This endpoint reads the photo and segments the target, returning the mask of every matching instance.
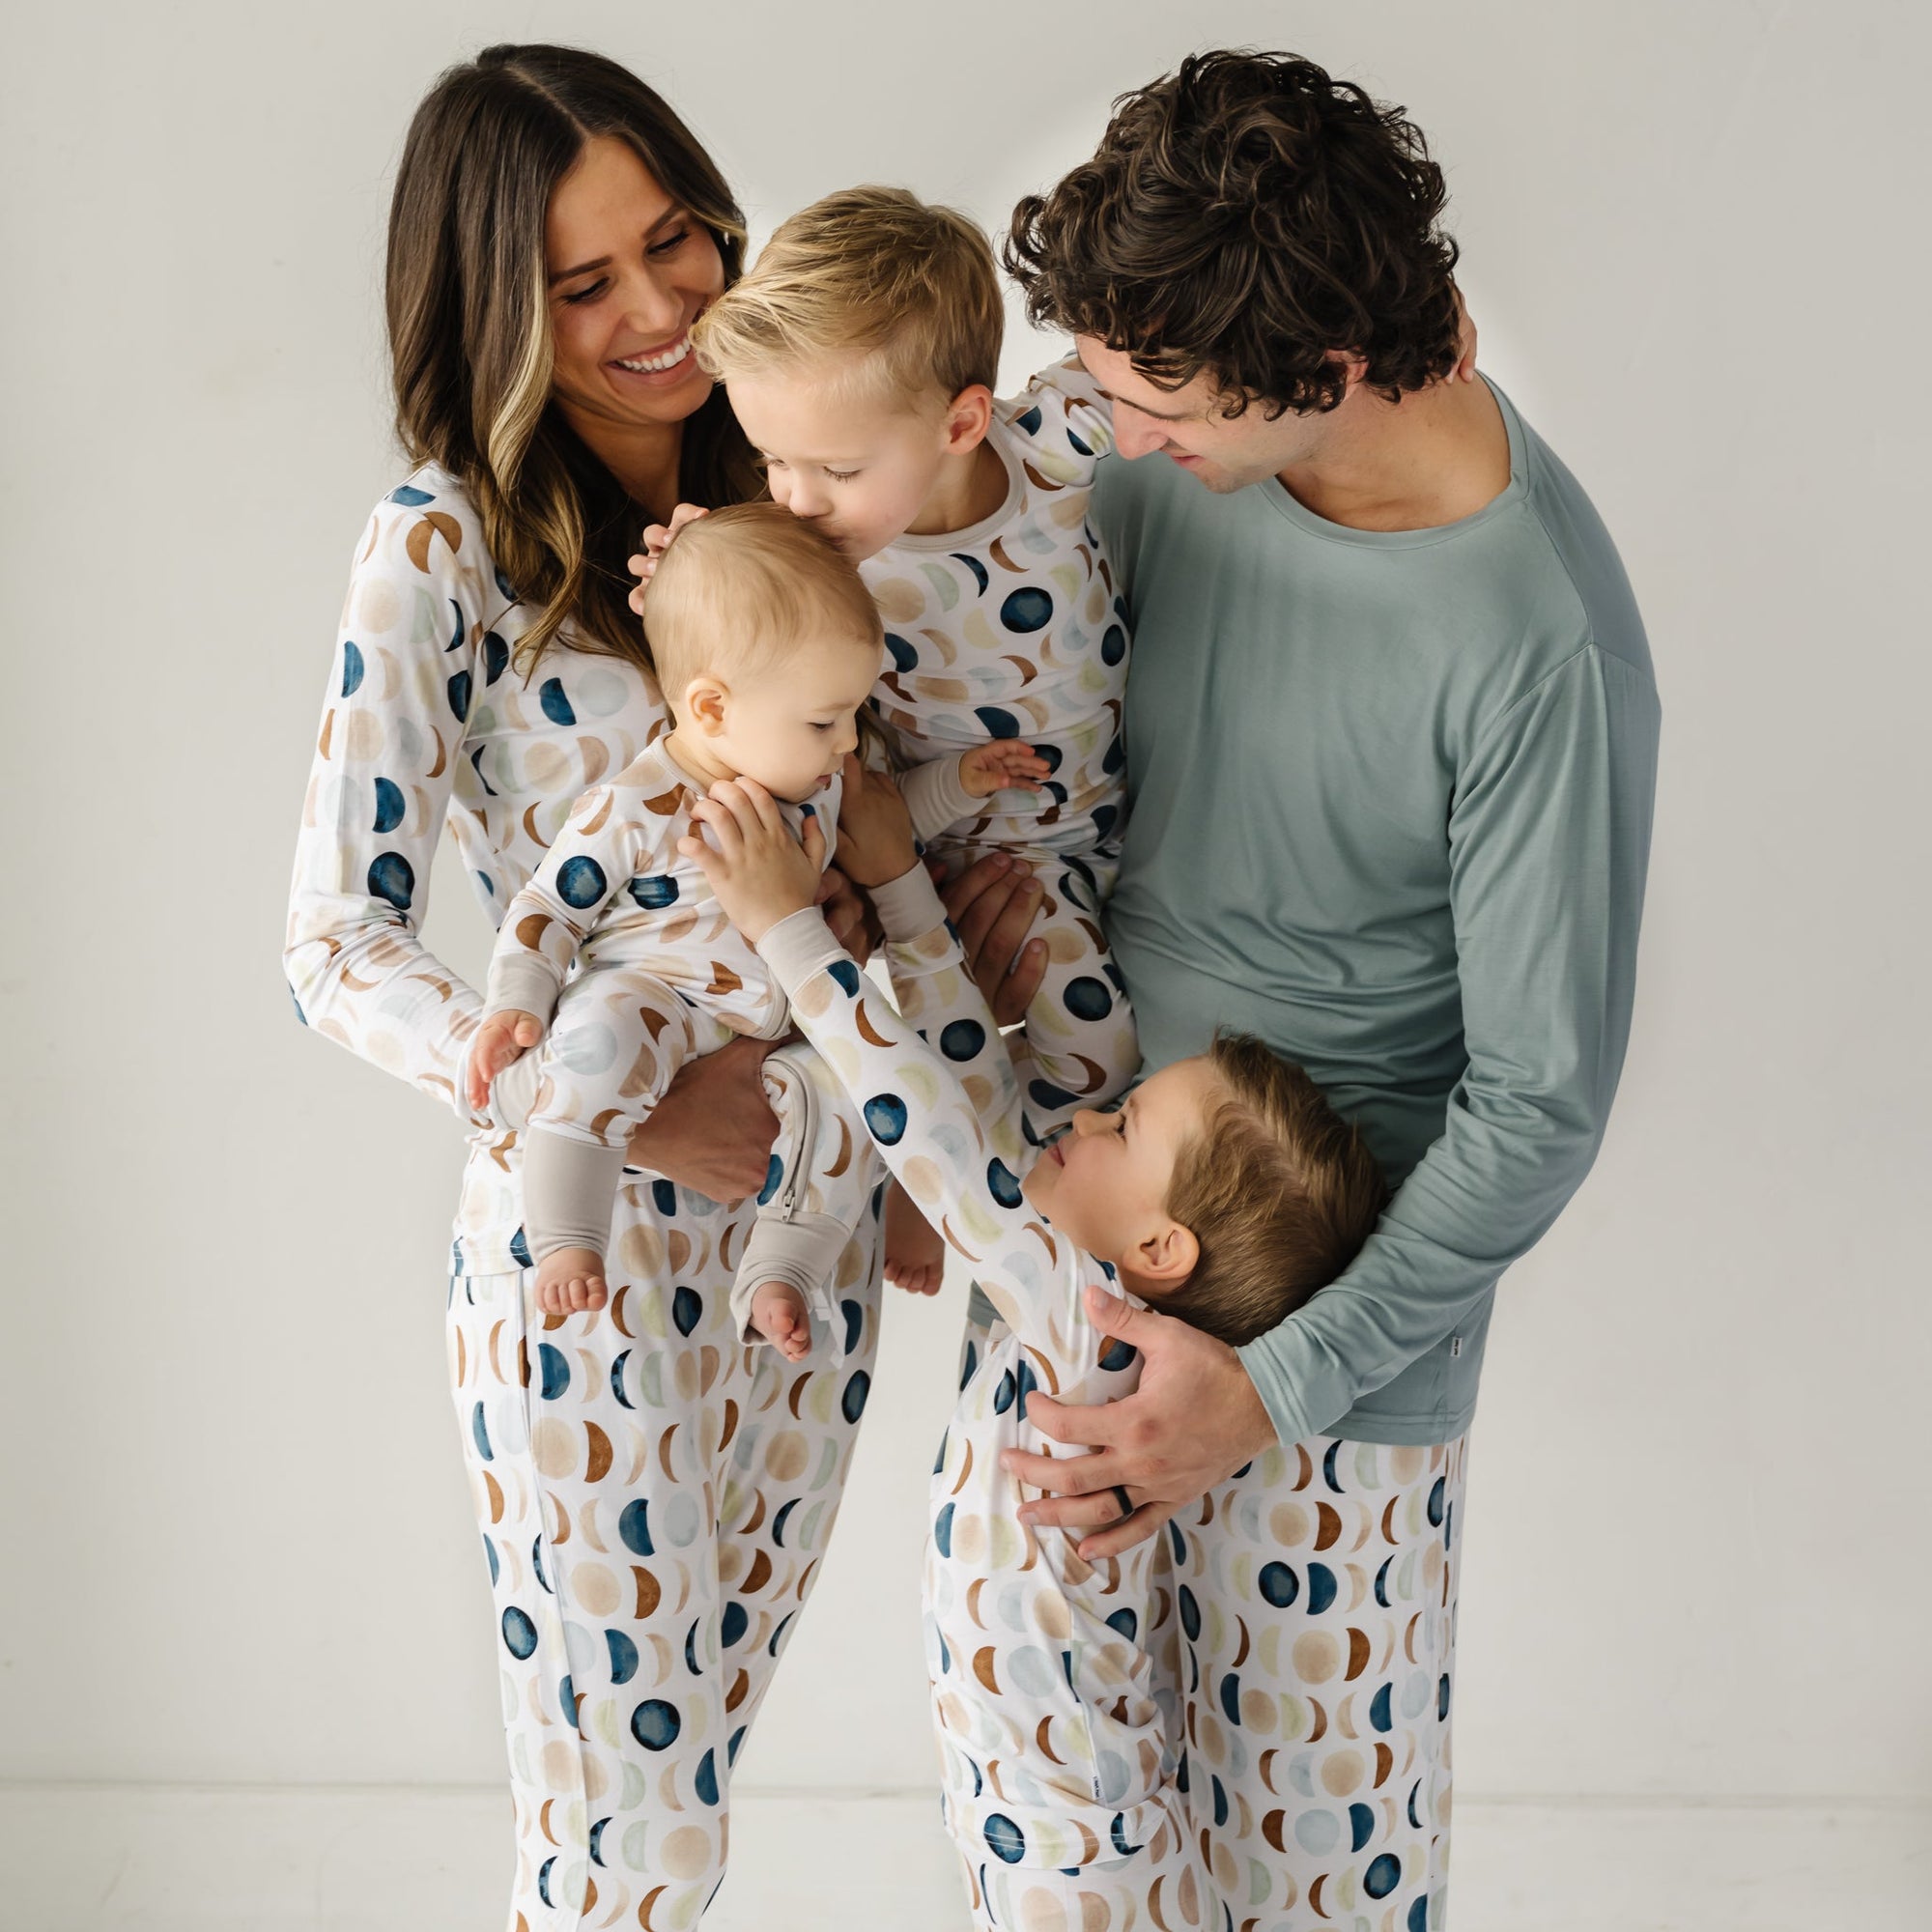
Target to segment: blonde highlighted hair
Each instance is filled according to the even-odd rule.
[[[1386,1182],[1358,1129],[1342,1122],[1302,1068],[1282,1059],[1251,1035],[1221,1035],[1208,1056],[1226,1092],[1201,1133],[1180,1150],[1165,1204],[1168,1215],[1194,1234],[1201,1253],[1186,1284],[1159,1298],[1158,1308],[1237,1347],[1267,1330],[1345,1271],[1369,1236],[1389,1198]]]
[[[904,189],[868,185],[827,196],[791,216],[777,230],[749,273],[707,308],[693,332],[700,366],[720,380],[858,349],[869,357],[868,375],[895,401],[950,400],[973,384],[995,385],[1005,319],[998,274],[989,242],[979,227],[956,210],[925,204]]]
[[[762,502],[730,506],[686,524],[664,551],[643,601],[643,630],[668,701],[677,706],[690,680],[703,670],[749,673],[774,663],[809,629],[848,639],[878,656],[883,653],[883,629],[876,606],[852,563],[822,534],[777,504]]]
[[[412,463],[436,462],[457,477],[475,504],[506,601],[521,602],[529,615],[518,647],[518,668],[528,673],[569,625],[574,649],[646,662],[628,596],[633,582],[626,565],[644,517],[616,479],[564,421],[553,399],[554,346],[543,245],[550,199],[593,139],[607,136],[628,145],[672,201],[716,242],[727,287],[743,266],[745,220],[714,161],[661,97],[617,63],[582,49],[544,44],[499,44],[444,72],[415,111],[397,175],[388,228],[386,307],[399,439]],[[682,422],[677,497],[711,507],[763,496],[763,476],[720,387]]]

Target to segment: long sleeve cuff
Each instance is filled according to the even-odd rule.
[[[547,1022],[554,1012],[560,988],[560,980],[546,960],[521,952],[493,957],[490,965],[484,1006],[484,1016],[505,1009],[528,1010]]]
[[[967,790],[961,777],[961,757],[955,755],[920,764],[899,775],[898,781],[917,837],[925,843],[961,820],[975,815],[986,808],[986,802]]]
[[[879,918],[888,943],[898,943],[918,939],[947,921],[946,909],[923,864],[915,864],[907,872],[882,886],[868,889],[868,895]]]
[[[851,965],[850,956],[831,932],[820,910],[815,906],[800,910],[770,927],[755,947],[788,996],[792,996],[818,972],[842,960]]]

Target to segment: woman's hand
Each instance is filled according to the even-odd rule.
[[[1152,1536],[1170,1518],[1278,1441],[1267,1411],[1234,1349],[1191,1325],[1089,1287],[1085,1302],[1095,1326],[1140,1350],[1144,1365],[1137,1392],[1115,1403],[1098,1406],[1062,1404],[1036,1391],[1028,1398],[1027,1418],[1040,1433],[1058,1441],[1090,1447],[1088,1454],[1060,1459],[1009,1449],[1002,1454],[1003,1467],[1024,1484],[1055,1493],[1021,1505],[1020,1520],[1034,1524],[1098,1531],[1081,1540],[1077,1553],[1089,1563],[1112,1556]]]
[[[717,848],[696,832],[679,838],[679,852],[701,867],[724,912],[747,941],[755,946],[775,923],[817,903],[825,858],[825,836],[814,813],[804,820],[803,845],[789,831],[771,794],[754,781],[744,779],[720,781],[693,810],[693,819],[711,829]]]
[[[702,507],[682,502],[675,506],[668,525],[647,526],[642,533],[643,552],[627,558],[627,568],[641,581],[629,594],[629,602],[634,612],[641,615],[646,592],[656,568],[671,539],[689,523],[709,513]]]
[[[733,1204],[759,1191],[766,1180],[770,1151],[780,1128],[763,1085],[760,1065],[779,1041],[738,1037],[710,1054],[686,1062],[644,1123],[631,1134],[626,1157],[631,1165],[648,1169],[721,1204]]]
[[[903,875],[917,863],[917,849],[911,820],[898,785],[889,773],[865,768],[854,753],[848,753],[844,761],[838,822],[838,858],[840,867],[862,887],[880,886]]]
[[[960,941],[969,970],[1001,1027],[1022,1020],[1042,980],[1050,957],[1044,941],[1025,937],[1040,906],[1042,888],[1025,864],[1001,851],[984,856],[952,881],[939,881],[940,895]]]

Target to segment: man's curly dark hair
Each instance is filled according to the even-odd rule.
[[[1448,374],[1458,360],[1457,244],[1438,226],[1447,195],[1442,175],[1403,107],[1378,104],[1364,90],[1291,54],[1220,49],[1184,59],[1179,71],[1119,99],[1097,153],[1043,196],[1029,196],[1016,207],[1003,258],[1024,292],[1030,319],[1128,353],[1135,370],[1161,388],[1179,388],[1204,370],[1224,389],[1223,412],[1235,416],[1259,400],[1268,417],[1331,410],[1343,400],[1347,377],[1333,351],[1362,356],[1366,384],[1391,401]]]

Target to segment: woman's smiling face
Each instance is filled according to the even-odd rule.
[[[690,351],[689,328],[708,301],[724,291],[724,264],[710,230],[668,195],[632,148],[612,136],[587,140],[581,157],[553,193],[546,218],[545,262],[554,357],[554,388],[565,411],[623,426],[680,422],[702,405],[712,386]]]

